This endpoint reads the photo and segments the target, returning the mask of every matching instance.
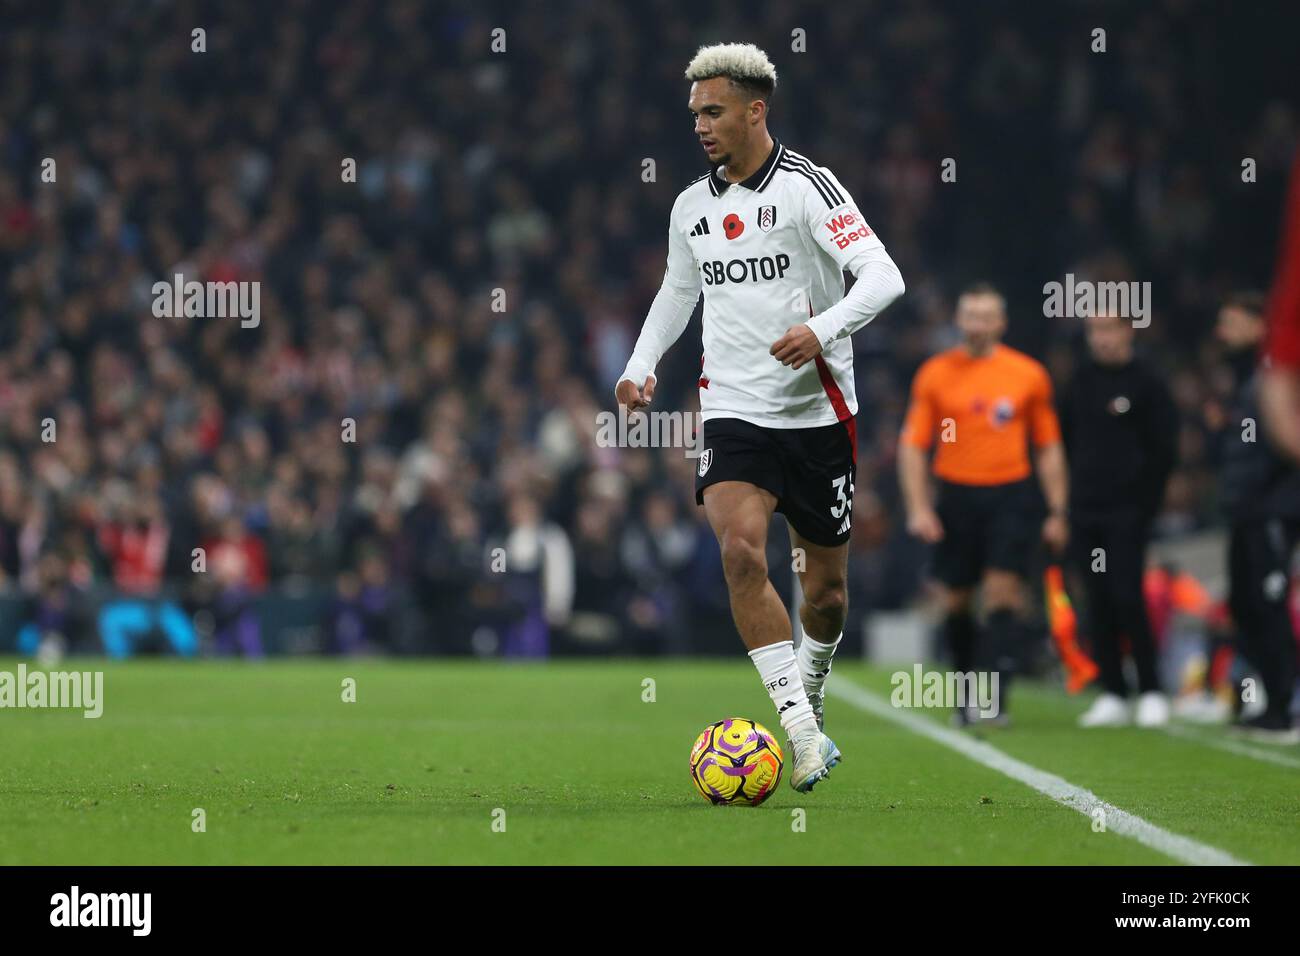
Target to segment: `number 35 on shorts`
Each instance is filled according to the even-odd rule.
[[[836,495],[836,501],[830,508],[830,512],[833,518],[839,519],[852,509],[852,498],[854,491],[854,485],[850,480],[850,475],[846,474],[832,480],[832,488]],[[847,485],[847,496],[845,490]]]

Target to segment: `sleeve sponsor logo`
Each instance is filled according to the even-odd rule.
[[[867,223],[856,212],[846,212],[830,218],[824,225],[829,232],[837,248],[842,249],[846,248],[851,242],[869,237],[872,233]]]

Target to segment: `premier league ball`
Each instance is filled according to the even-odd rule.
[[[700,734],[691,750],[689,762],[692,781],[702,796],[717,805],[736,805],[759,806],[773,793],[779,783],[783,766],[782,751],[775,738],[760,723],[744,718],[729,718],[710,725]]]

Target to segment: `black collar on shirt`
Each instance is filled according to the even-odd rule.
[[[772,149],[763,164],[749,177],[737,184],[761,193],[770,182],[784,149],[779,140],[774,137]],[[719,166],[709,178],[711,193],[716,197],[722,194],[732,185],[725,177],[725,166]]]

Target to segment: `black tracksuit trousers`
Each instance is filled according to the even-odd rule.
[[[1123,672],[1123,638],[1127,637],[1137,672],[1139,693],[1160,690],[1156,662],[1156,646],[1147,613],[1143,591],[1143,579],[1151,516],[1137,509],[1127,508],[1072,515],[1070,549],[1076,568],[1084,585],[1086,598],[1083,633],[1091,638],[1092,652],[1101,672],[1101,681],[1105,691],[1127,698],[1129,691]]]
[[[1272,518],[1234,521],[1230,529],[1229,552],[1229,605],[1243,656],[1259,671],[1267,697],[1267,713],[1288,719],[1297,670],[1295,634],[1287,600],[1291,556],[1300,537],[1300,519]]]

